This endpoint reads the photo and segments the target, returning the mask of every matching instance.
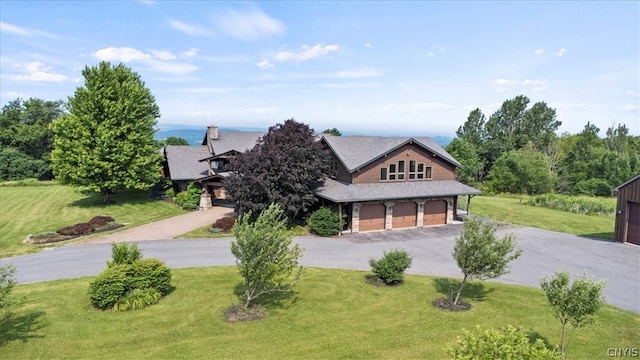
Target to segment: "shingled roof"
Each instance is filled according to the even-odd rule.
[[[169,169],[169,175],[172,180],[194,180],[208,175],[208,163],[204,162],[199,162],[199,160],[210,155],[206,146],[183,146],[169,145],[164,148],[165,155]]]
[[[353,172],[373,162],[386,154],[407,144],[414,143],[435,154],[457,167],[463,166],[429,137],[392,137],[370,136],[343,136],[323,135],[322,138],[340,160],[349,172]]]
[[[418,198],[438,197],[462,195],[477,195],[481,193],[479,190],[453,180],[439,181],[420,181],[398,182],[353,184],[347,184],[331,179],[325,179],[313,192],[318,196],[334,202],[377,201]]]
[[[210,143],[212,147],[212,153],[208,153],[203,159],[209,158],[213,156],[217,156],[234,151],[241,153],[253,148],[257,142],[265,133],[261,132],[252,132],[232,131],[224,132],[220,131],[216,140],[211,138]]]

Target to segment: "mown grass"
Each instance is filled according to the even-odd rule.
[[[114,204],[106,205],[102,204],[102,196],[94,193],[87,195],[80,194],[70,187],[58,185],[48,186],[0,186],[0,257],[13,256],[37,251],[42,247],[37,245],[27,245],[22,242],[28,234],[36,234],[49,231],[53,232],[63,227],[81,222],[86,222],[96,215],[108,215],[112,217],[118,222],[126,225],[123,229],[180,214],[185,212],[176,206],[166,202],[150,200],[147,191],[124,191],[113,196]]]
[[[13,293],[26,299],[0,320],[0,358],[7,359],[173,359],[177,358],[192,359],[286,359],[290,358],[323,359],[421,358],[428,359],[447,359],[446,348],[454,344],[463,329],[476,327],[497,327],[509,324],[522,327],[536,337],[555,345],[559,339],[560,323],[552,316],[542,292],[538,289],[493,283],[471,283],[466,294],[473,307],[469,312],[453,313],[434,308],[430,303],[448,291],[450,280],[423,276],[408,275],[403,285],[395,287],[377,287],[365,283],[365,272],[308,268],[298,284],[294,298],[279,302],[265,302],[269,315],[266,319],[249,323],[226,323],[221,312],[237,301],[234,292],[240,280],[234,267],[203,268],[174,270],[175,290],[157,304],[145,309],[121,313],[98,311],[91,306],[86,292],[91,277],[17,286]],[[607,305],[601,312],[596,323],[577,330],[567,352],[570,359],[605,358],[609,347],[637,347],[637,340],[640,336],[640,316]]]
[[[209,231],[210,226],[205,226],[181,235],[177,238],[219,238],[233,237],[233,234],[230,232],[213,232]],[[289,229],[293,236],[307,236],[308,234],[307,230],[303,226],[299,225],[293,225],[289,227]]]
[[[612,240],[613,236],[615,218],[607,215],[590,215],[578,214],[564,211],[531,206],[526,204],[526,198],[508,197],[475,196],[471,201],[471,214],[498,221],[578,235]],[[464,209],[466,205],[462,201],[459,207]]]

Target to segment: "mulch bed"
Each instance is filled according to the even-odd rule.
[[[433,301],[432,304],[435,307],[441,309],[455,312],[460,311],[467,311],[471,309],[471,304],[459,299],[457,304],[453,304],[454,300],[450,298],[440,298]]]
[[[266,309],[259,305],[250,305],[248,309],[244,309],[243,305],[235,305],[229,308],[224,311],[224,316],[227,322],[248,322],[262,319],[266,318],[267,314]]]

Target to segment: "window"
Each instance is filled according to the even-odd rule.
[[[331,178],[336,178],[338,173],[338,163],[337,161],[333,161],[331,165],[331,169],[330,174]]]
[[[396,179],[396,164],[390,164],[389,167],[389,180],[391,181],[395,181]]]
[[[380,171],[380,181],[387,181],[387,168],[381,168]]]
[[[400,160],[399,162],[398,160],[398,171],[397,180],[404,180],[405,178],[405,162],[404,160]]]
[[[418,163],[417,166],[417,179],[421,180],[424,179],[424,163]]]
[[[425,168],[425,179],[432,179],[432,167],[430,166]]]
[[[408,179],[411,180],[415,180],[416,178],[416,160],[409,160],[409,170]]]

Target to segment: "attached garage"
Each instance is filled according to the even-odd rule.
[[[629,218],[627,232],[627,237],[626,241],[633,244],[640,245],[640,203],[629,202]]]
[[[416,227],[417,221],[417,204],[414,202],[398,202],[393,207],[393,222],[392,224],[393,228],[403,228]]]
[[[615,241],[626,242],[633,244],[640,245],[640,174],[630,180],[614,189],[617,194],[616,218],[614,235]]]
[[[386,208],[384,204],[365,204],[360,207],[359,222],[359,231],[385,230],[385,222]]]
[[[430,201],[427,201],[424,206],[424,217],[423,222],[424,226],[437,225],[441,225],[446,224],[447,212],[447,202],[443,200],[434,200]]]

